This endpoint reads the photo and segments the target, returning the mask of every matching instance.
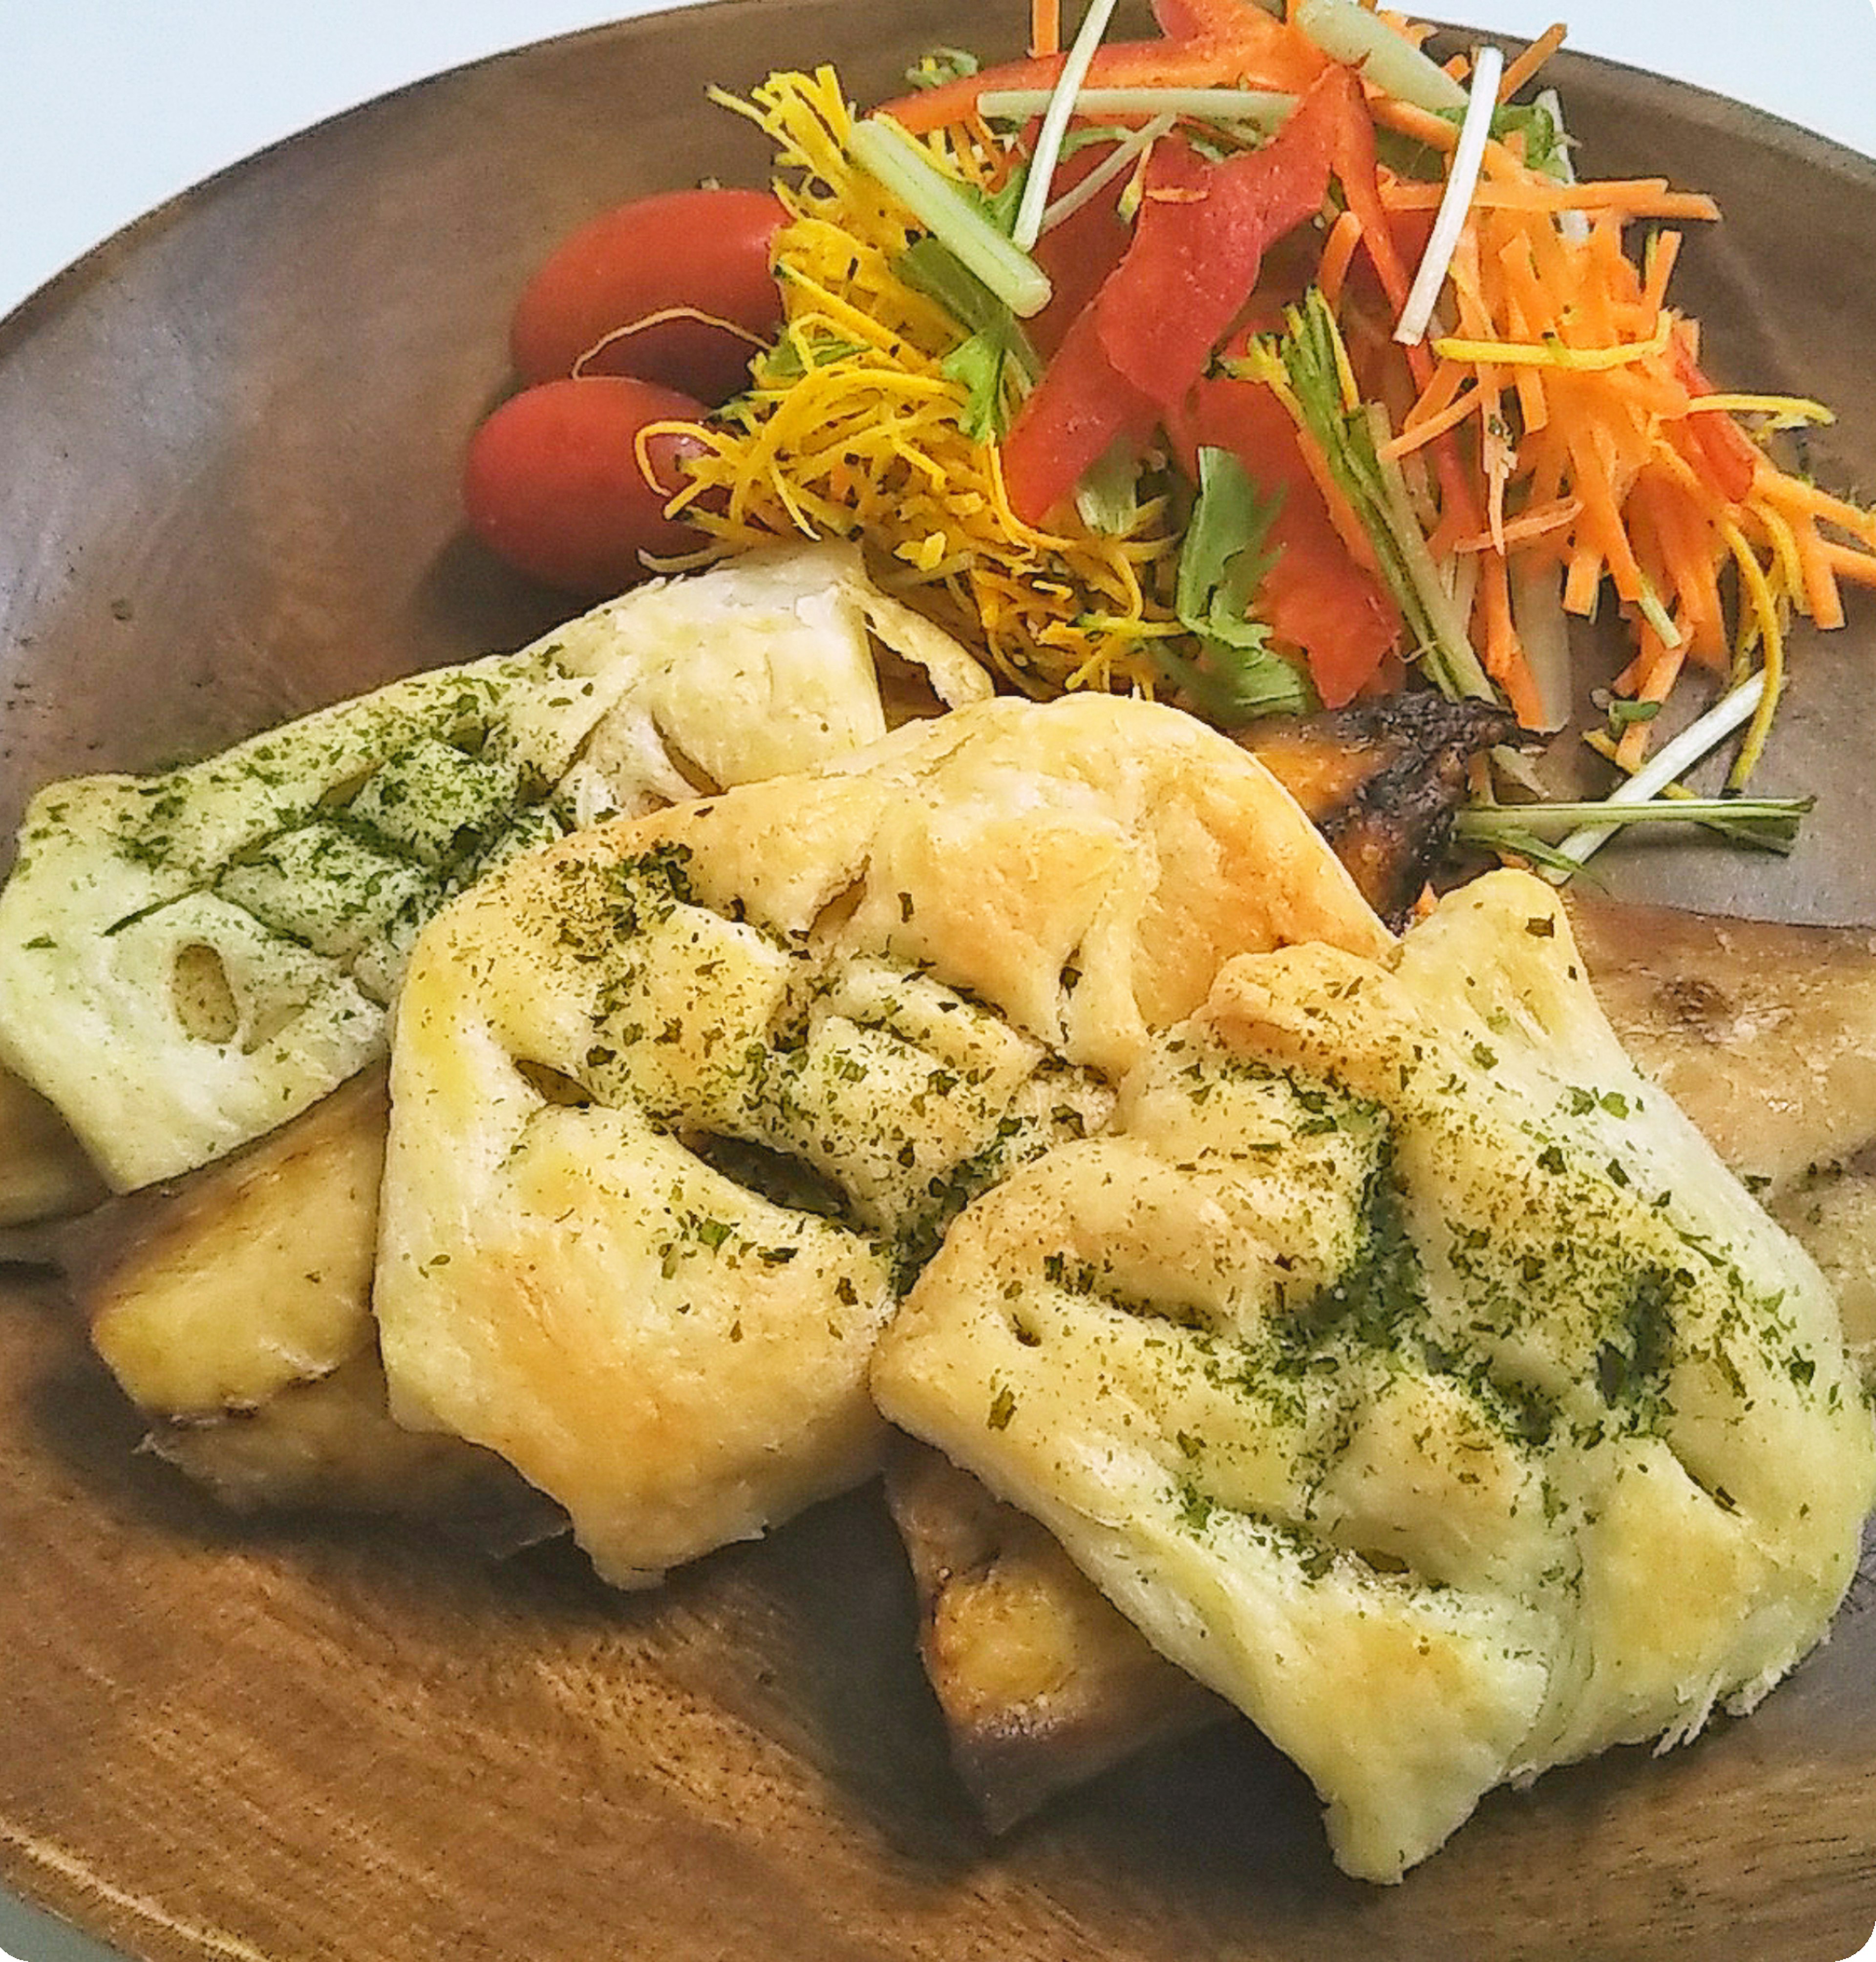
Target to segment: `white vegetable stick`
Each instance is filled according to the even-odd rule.
[[[1297,0],[1291,13],[1293,23],[1334,59],[1359,67],[1366,79],[1402,101],[1435,113],[1460,107],[1466,101],[1464,89],[1450,75],[1385,21],[1351,0]]]
[[[1075,96],[1074,113],[1086,117],[1178,115],[1215,122],[1247,121],[1274,128],[1295,105],[1297,97],[1285,92],[1230,88],[1140,86],[1136,88],[1083,89]],[[1044,113],[1055,95],[1053,90],[1013,89],[984,91],[977,98],[978,111],[987,119],[1026,121]]]
[[[1763,697],[1766,680],[1762,670],[1665,744],[1651,760],[1612,792],[1605,802],[1618,806],[1646,802],[1673,783],[1752,716]],[[1568,836],[1556,848],[1561,854],[1581,864],[1613,835],[1614,826],[1587,826]]]
[[[1490,129],[1504,64],[1501,51],[1485,46],[1476,56],[1471,93],[1445,190],[1426,248],[1395,332],[1395,340],[1407,346],[1418,344],[1425,337],[1469,209]]]
[[[1013,244],[1026,254],[1039,235],[1050,187],[1066,129],[1095,52],[1115,11],[1118,0],[1092,0],[1067,56],[1042,123],[1011,235]]]
[[[1158,116],[1117,144],[1111,155],[1085,178],[1048,206],[1044,213],[1042,229],[1045,233],[1097,197],[1116,177],[1132,169],[1141,155],[1174,127],[1176,118],[1170,113]]]

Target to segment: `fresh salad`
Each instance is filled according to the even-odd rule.
[[[831,70],[780,73],[723,107],[757,122],[775,145],[772,188],[678,191],[608,212],[566,242],[522,296],[512,332],[518,391],[475,434],[464,500],[477,532],[522,568],[570,590],[595,593],[789,535],[857,538],[898,592],[983,652],[1009,686],[1041,698],[1090,687],[1173,698],[1224,729],[1422,685],[1508,707],[1533,736],[1577,721],[1616,774],[1606,802],[1546,803],[1521,753],[1501,746],[1478,776],[1465,834],[1565,872],[1633,820],[1700,821],[1744,841],[1788,845],[1804,805],[1746,794],[1785,689],[1790,624],[1842,625],[1845,583],[1876,583],[1876,514],[1821,487],[1782,452],[1791,431],[1830,417],[1817,402],[1723,389],[1702,369],[1699,328],[1668,296],[1683,236],[1720,215],[1709,199],[1661,180],[1578,181],[1563,105],[1543,79],[1560,26],[1509,59],[1490,45],[1439,62],[1422,26],[1351,0],[1155,0],[1156,38],[1109,39],[1114,0],[1093,0],[1066,50],[1057,5],[1033,0],[1028,58],[988,69],[952,48],[923,58],[901,96],[858,113]],[[1570,669],[1568,624],[1613,606],[1631,657],[1590,698]],[[1693,794],[1686,773],[1730,746],[1723,794]]]

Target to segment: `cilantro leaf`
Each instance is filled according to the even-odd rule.
[[[1011,406],[1040,380],[1042,364],[1013,312],[939,240],[927,236],[914,241],[897,260],[894,270],[905,283],[937,302],[965,331],[965,339],[943,360],[943,372],[965,387],[968,398],[959,427],[975,441],[997,440],[1007,431]]]
[[[1282,501],[1262,492],[1235,455],[1207,446],[1198,452],[1199,491],[1180,554],[1176,581],[1174,608],[1181,622],[1201,643],[1201,654],[1195,660],[1162,643],[1155,650],[1164,669],[1210,719],[1228,728],[1265,713],[1302,713],[1315,705],[1313,692],[1300,669],[1274,651],[1268,625],[1250,617],[1251,602],[1276,556],[1268,546],[1268,532]]]

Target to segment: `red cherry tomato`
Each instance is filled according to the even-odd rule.
[[[471,529],[493,551],[515,567],[554,586],[590,596],[617,592],[646,576],[640,553],[668,556],[695,547],[700,536],[689,525],[665,517],[663,506],[682,485],[684,460],[705,449],[701,439],[678,434],[654,436],[645,445],[653,482],[641,468],[637,439],[647,424],[668,420],[700,421],[708,412],[696,399],[636,378],[587,376],[553,381],[522,391],[496,408],[474,435],[465,459],[462,481],[463,505]]]
[[[742,388],[755,340],[771,340],[781,320],[780,292],[770,266],[770,244],[786,214],[772,194],[748,190],[700,189],[658,194],[625,204],[591,221],[567,238],[534,276],[518,302],[511,324],[511,358],[523,383],[589,373],[633,375],[719,404]],[[693,315],[640,327],[650,317],[675,307],[693,309]],[[729,329],[694,318],[694,314],[732,324]]]

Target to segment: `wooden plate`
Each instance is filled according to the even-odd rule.
[[[917,1661],[909,1585],[876,1494],[864,1491],[637,1598],[613,1596],[557,1551],[491,1569],[434,1537],[311,1522],[234,1526],[134,1449],[139,1426],[76,1339],[55,1285],[15,1270],[0,1283],[1,1876],[20,1892],[139,1957],[182,1958],[851,1958],[1578,1957],[1846,1956],[1876,1914],[1876,1579],[1859,1581],[1835,1638],[1755,1715],[1661,1762],[1631,1751],[1494,1797],[1447,1849],[1391,1890],[1337,1877],[1301,1779],[1243,1730],[1147,1757],[996,1844],[956,1786]],[[457,535],[455,460],[477,414],[503,387],[505,313],[525,272],[572,223],[609,200],[710,174],[760,182],[760,139],[703,99],[707,82],[745,88],[772,67],[834,61],[857,97],[889,92],[909,53],[947,40],[1005,53],[1019,8],[993,34],[945,0],[733,0],[528,49],[403,92],[262,155],[133,226],[0,323],[0,825],[52,775],[172,761],[411,668],[522,640],[559,609],[481,560]],[[1728,219],[1684,258],[1680,297],[1707,321],[1708,366],[1742,384],[1820,395],[1842,414],[1813,444],[1816,469],[1836,486],[1876,490],[1876,417],[1867,324],[1876,315],[1876,166],[1734,106],[1608,66],[1562,59],[1554,71],[1594,174],[1664,174],[1716,193]],[[1798,697],[1768,778],[1820,797],[1809,841],[1789,863],[1708,852],[1622,854],[1630,889],[1742,912],[1876,920],[1876,855],[1865,845],[1872,615],[1803,647]]]

